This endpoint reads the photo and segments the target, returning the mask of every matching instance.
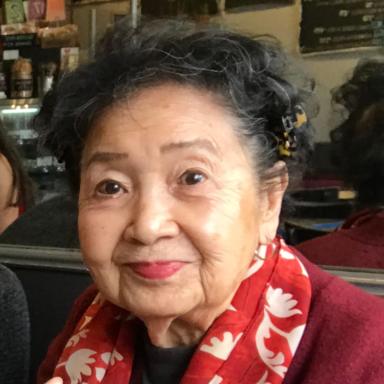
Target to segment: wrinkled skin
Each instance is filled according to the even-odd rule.
[[[79,201],[79,232],[83,256],[99,289],[108,300],[130,311],[144,321],[153,344],[166,347],[196,343],[211,324],[227,307],[241,282],[259,244],[271,240],[275,234],[284,186],[272,190],[261,188],[248,152],[235,133],[236,120],[209,92],[174,84],[165,84],[143,90],[106,110],[95,123],[86,143],[83,155]],[[131,263],[153,262],[174,261],[181,262],[183,267],[170,277],[158,279],[148,279],[136,273]]]

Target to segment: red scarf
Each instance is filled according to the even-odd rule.
[[[282,383],[305,329],[311,298],[311,286],[306,270],[290,248],[280,239],[276,239],[272,244],[260,247],[229,308],[215,320],[199,344],[182,379],[181,384],[221,384],[234,383],[275,384]],[[138,322],[134,316],[104,300],[99,293],[81,318],[63,351],[53,375],[62,377],[65,384],[98,384],[127,384],[132,373],[135,338]]]

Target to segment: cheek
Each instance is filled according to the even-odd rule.
[[[199,268],[199,279],[207,305],[216,305],[229,298],[242,280],[253,257],[257,242],[254,215],[249,214],[250,208],[248,199],[237,204],[228,206],[226,201],[221,204],[217,201],[207,206],[205,210],[197,211],[194,217],[195,226],[191,225],[185,229],[187,235],[200,255],[201,261]]]
[[[259,229],[262,222],[263,212],[261,201],[254,195],[248,194],[242,198],[240,205],[239,223],[242,223],[239,225],[242,229],[242,237],[253,241],[253,249],[256,249],[258,246],[258,241]]]
[[[215,214],[211,219],[210,226],[217,228],[217,232],[226,240],[228,231],[230,234],[229,238],[233,241],[238,241],[242,239],[254,238],[256,233],[255,228],[258,221],[258,208],[257,199],[253,193],[242,190],[235,190],[229,193],[228,193],[221,199],[217,201],[213,211]]]
[[[87,263],[100,264],[111,260],[113,252],[122,235],[122,233],[124,226],[121,219],[117,213],[119,212],[95,210],[85,208],[79,209],[78,224],[80,245],[84,258]]]
[[[233,192],[211,199],[198,209],[194,209],[194,214],[187,219],[184,227],[189,237],[201,254],[204,263],[229,263],[233,260],[237,260],[240,255],[248,260],[249,256],[257,246],[257,218],[255,214],[256,206],[255,198],[251,195],[246,195]],[[186,218],[188,215],[182,215]]]

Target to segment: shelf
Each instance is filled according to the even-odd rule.
[[[28,173],[30,176],[41,177],[45,176],[48,177],[53,177],[55,178],[62,175],[65,176],[65,170],[60,170],[55,167],[40,167],[38,168],[32,168],[27,169]]]
[[[39,108],[41,104],[41,100],[37,98],[29,98],[27,99],[0,99],[0,109],[5,108],[14,108],[18,107],[22,108],[26,106],[31,107]]]

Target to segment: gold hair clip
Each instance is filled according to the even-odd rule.
[[[292,114],[288,115],[284,115],[282,118],[282,129],[278,138],[278,152],[281,157],[292,157],[297,148],[296,130],[304,126],[308,122],[305,110],[298,104],[293,107],[294,110]]]

